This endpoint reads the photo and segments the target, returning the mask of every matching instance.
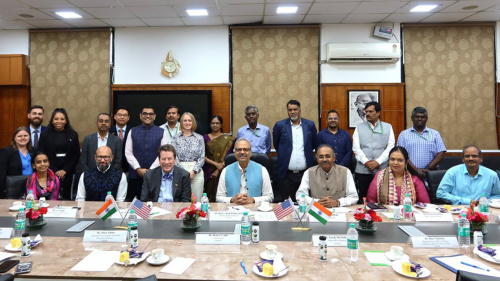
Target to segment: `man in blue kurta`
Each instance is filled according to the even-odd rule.
[[[221,173],[216,196],[216,201],[222,203],[233,203],[243,205],[254,203],[260,203],[264,201],[272,202],[274,197],[272,189],[269,175],[266,168],[250,159],[252,153],[250,141],[244,138],[236,140],[234,151],[237,161],[223,169]]]
[[[473,203],[477,205],[480,197],[485,194],[488,199],[500,199],[500,183],[499,178],[496,172],[479,164],[483,161],[481,150],[477,146],[470,145],[464,148],[463,153],[463,164],[458,165],[449,169],[442,179],[437,191],[437,197],[451,201],[453,205],[459,205],[463,204],[467,205]]]

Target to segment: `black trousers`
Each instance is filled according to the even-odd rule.
[[[73,200],[74,196],[73,198],[71,192],[71,188],[73,181],[73,175],[75,174],[71,174],[67,173],[64,178],[65,179],[59,179],[60,181],[60,188],[59,195],[60,199],[61,197],[65,200]],[[78,185],[74,186],[73,187],[75,191],[74,193],[76,194],[76,191],[78,187]]]
[[[143,178],[140,177],[136,179],[129,179],[128,182],[128,186],[126,200],[127,202],[131,202],[136,196],[140,201],[141,197],[142,186],[143,182]]]
[[[301,171],[297,173],[288,170],[285,177],[286,178],[281,181],[281,185],[280,192],[281,202],[285,200],[289,197],[295,202],[296,200],[296,193],[300,185],[304,171]]]
[[[363,197],[367,197],[368,188],[374,177],[374,174],[365,174],[355,173],[355,183],[357,190],[359,198],[358,203],[363,203]]]

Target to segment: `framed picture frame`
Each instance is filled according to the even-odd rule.
[[[378,90],[347,90],[348,97],[349,119],[349,128],[355,128],[360,123],[366,121],[365,113],[364,109],[367,103],[374,101],[379,103],[380,91]]]

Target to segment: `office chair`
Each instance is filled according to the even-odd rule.
[[[0,277],[0,281],[13,281],[14,279],[14,275],[13,275],[9,273],[5,274],[1,276]]]
[[[156,276],[157,275],[150,275],[150,276],[143,278],[134,280],[137,281],[156,281],[158,280]]]
[[[452,203],[448,200],[436,197],[436,193],[440,183],[446,172],[446,170],[436,170],[432,171],[428,171],[427,173],[427,177],[429,186],[429,195],[431,203],[436,204],[450,204]]]
[[[17,199],[21,198],[22,195],[26,193],[26,182],[29,176],[27,175],[19,175],[17,176],[7,176],[6,179],[6,199]]]
[[[461,271],[459,270],[456,275],[456,281],[500,281],[500,278],[496,277],[489,276],[473,273],[465,271]]]
[[[258,153],[252,153],[251,160],[257,163],[258,163],[266,168],[269,174],[271,174],[270,171],[270,162],[268,157],[266,154]],[[237,161],[234,153],[230,153],[232,154],[228,154],[224,160],[225,167]]]

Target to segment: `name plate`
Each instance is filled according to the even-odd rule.
[[[11,235],[13,228],[0,228],[0,239],[8,239],[12,236]]]
[[[212,221],[241,221],[243,213],[244,212],[238,211],[211,211],[210,213],[209,220]]]
[[[122,243],[126,242],[127,235],[128,231],[102,231],[86,230],[84,234],[83,242],[101,242],[118,243]]]
[[[329,235],[313,234],[312,238],[312,242],[314,247],[318,247],[319,245],[319,237],[322,236],[326,236],[327,246],[332,247],[346,247],[347,245],[347,236],[345,235]]]
[[[417,222],[444,222],[442,221],[450,222],[454,222],[453,218],[451,213],[415,213],[414,215]]]
[[[196,237],[195,244],[200,245],[239,245],[240,243],[240,235],[238,234],[227,232],[229,233],[196,233]]]
[[[49,208],[44,216],[46,217],[53,218],[75,218],[77,214],[78,210],[79,209],[67,208]]]
[[[451,236],[441,236],[443,237],[436,236],[432,237],[428,236],[426,237],[411,237],[414,249],[415,248],[459,248],[457,237]]]

